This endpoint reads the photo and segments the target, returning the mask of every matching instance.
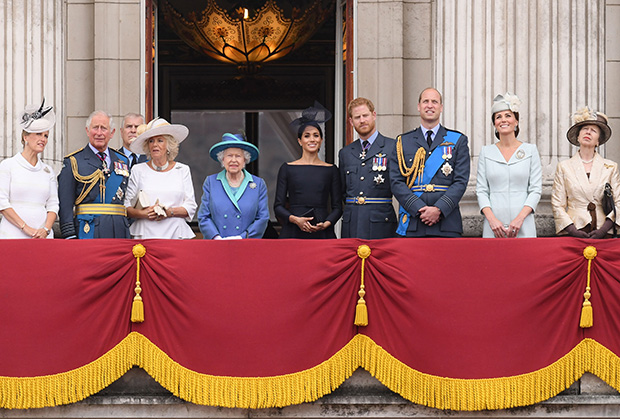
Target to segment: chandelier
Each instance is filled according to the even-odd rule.
[[[310,0],[292,1],[272,0],[262,1],[250,0],[233,2],[224,0],[207,0],[204,10],[199,10],[205,2],[193,0],[162,0],[161,5],[165,21],[183,41],[195,49],[222,62],[236,64],[242,73],[251,74],[258,72],[262,64],[282,57],[304,44],[315,32],[331,13],[334,0]]]

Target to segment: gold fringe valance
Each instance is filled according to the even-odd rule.
[[[396,359],[367,336],[357,335],[339,351],[323,363],[306,370],[284,375],[268,377],[234,377],[207,375],[190,370],[177,363],[144,336],[134,331],[116,346],[97,360],[77,369],[53,375],[34,377],[0,377],[0,407],[12,409],[38,408],[73,403],[95,394],[122,376],[134,365],[142,368],[164,387],[182,399],[195,404],[235,408],[260,408],[281,407],[314,401],[334,390],[360,366],[389,388],[411,402],[435,408],[466,411],[503,409],[534,404],[549,399],[567,388],[586,372],[592,373],[620,392],[620,358],[602,345],[591,339],[584,339],[567,354],[547,367],[525,374],[508,377],[480,379],[459,379],[435,376],[416,371]]]

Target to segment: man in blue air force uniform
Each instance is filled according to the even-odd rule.
[[[344,200],[345,204],[342,225],[342,238],[376,239],[394,237],[396,232],[397,220],[392,201],[392,195],[390,187],[390,176],[388,170],[388,157],[394,147],[395,141],[380,134],[376,128],[376,113],[373,103],[365,98],[356,98],[349,103],[348,108],[349,121],[359,136],[359,141],[354,141],[339,151],[339,167],[344,193]]]
[[[78,238],[82,239],[99,238],[130,238],[126,210],[123,204],[129,173],[128,157],[107,146],[115,131],[111,118],[105,111],[95,111],[89,117],[86,124],[86,131],[90,142],[85,147],[65,157],[58,181],[60,207],[59,214],[61,231],[63,238]]]
[[[137,130],[140,125],[144,124],[144,119],[142,115],[135,113],[128,113],[123,118],[120,132],[123,146],[118,150],[128,157],[130,169],[136,164],[139,163],[146,162],[147,158],[145,154],[136,154],[130,150],[130,145],[137,136]]]
[[[390,156],[390,173],[392,192],[400,204],[399,221],[397,232],[398,236],[415,237],[461,237],[463,229],[459,203],[466,189],[470,172],[470,159],[467,137],[460,132],[447,129],[438,123],[443,107],[441,94],[435,88],[427,88],[420,94],[418,107],[421,117],[421,126],[398,137],[396,146]]]

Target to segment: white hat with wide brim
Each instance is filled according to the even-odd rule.
[[[185,126],[180,124],[171,124],[163,118],[157,118],[144,125],[140,125],[138,128],[139,135],[132,141],[129,148],[134,153],[139,154],[143,154],[144,152],[143,146],[145,141],[150,138],[163,135],[170,135],[179,143],[186,139],[189,133],[189,129]]]
[[[44,108],[45,99],[41,105],[34,104],[28,105],[25,108],[20,114],[17,122],[22,129],[23,130],[29,133],[40,133],[48,131],[55,125],[55,115],[54,110],[50,107]]]

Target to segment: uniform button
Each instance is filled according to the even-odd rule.
[[[350,170],[349,172],[347,169],[346,174],[350,174]]]
[[[360,190],[359,195],[363,195],[364,193],[365,192],[361,191]]]
[[[361,164],[361,166],[365,166],[365,162]]]
[[[361,178],[360,176],[360,180],[364,181],[362,180],[366,179],[362,176]]]
[[[385,218],[386,223],[388,220],[388,218]]]

